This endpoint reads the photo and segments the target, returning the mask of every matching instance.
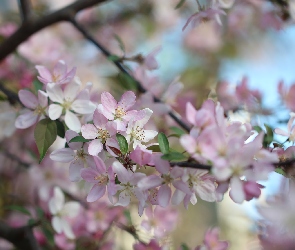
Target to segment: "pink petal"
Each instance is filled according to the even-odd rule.
[[[117,102],[111,94],[107,92],[103,92],[101,95],[101,102],[105,109],[106,109],[110,112],[113,113],[115,113],[115,109],[117,108]]]
[[[58,63],[56,63],[53,70],[53,74],[56,78],[60,79],[61,77],[61,76],[65,75],[67,70],[67,66],[64,61],[60,60],[59,59]]]
[[[106,168],[105,164],[101,158],[97,156],[94,156],[93,158],[95,162],[96,166],[96,170],[100,173],[102,173],[100,174],[106,173]]]
[[[158,195],[158,201],[160,206],[163,207],[167,207],[169,203],[171,196],[171,190],[169,186],[165,184],[166,185],[162,185],[159,190]]]
[[[37,70],[40,76],[45,80],[46,80],[45,85],[48,82],[52,82],[52,77],[50,71],[45,67],[41,65],[36,65],[35,67]],[[42,82],[44,83],[43,80]]]
[[[98,135],[98,131],[97,127],[93,126],[95,125],[90,124],[86,124],[82,126],[81,131],[82,132],[82,136],[87,139],[95,139]]]
[[[125,111],[129,110],[135,103],[136,101],[136,97],[134,93],[135,92],[129,91],[125,92],[122,96],[121,99],[118,104],[118,106],[122,107]]]
[[[163,180],[160,176],[154,175],[150,175],[140,180],[137,185],[141,190],[148,190],[148,189],[157,187],[161,185],[163,181]]]
[[[93,202],[99,199],[104,195],[106,190],[106,186],[101,185],[101,186],[95,184],[90,191],[87,197],[87,202]]]
[[[58,149],[54,151],[50,154],[50,159],[54,161],[60,162],[64,162],[66,163],[71,161],[74,160],[75,154],[75,153],[72,149],[68,148],[61,148],[63,149]]]
[[[129,173],[128,172],[120,162],[116,161],[115,161],[112,166],[113,166],[113,169],[115,173],[117,173],[118,178],[120,182],[126,184],[130,179]]]
[[[103,114],[99,113],[100,112],[96,109],[94,112],[93,118],[93,122],[96,127],[99,128],[105,128],[106,123],[107,125],[108,120]]]
[[[230,190],[229,194],[233,201],[237,203],[242,203],[245,199],[246,198],[245,195],[243,188],[243,184],[239,177],[232,177],[230,181],[231,186],[231,190]]]
[[[32,109],[35,109],[38,105],[39,103],[37,97],[31,92],[27,90],[20,90],[18,94],[19,97],[21,102],[23,103],[25,107]]]
[[[131,198],[129,193],[126,191],[124,191],[120,193],[118,203],[117,201],[116,205],[125,206],[129,205],[130,201]]]
[[[82,178],[86,181],[90,183],[98,183],[98,182],[95,178],[100,174],[97,171],[91,168],[83,168],[80,172]]]
[[[103,149],[103,145],[100,140],[96,139],[92,141],[89,145],[88,150],[89,154],[93,156],[97,156],[99,152],[100,153]]]
[[[17,117],[15,124],[16,128],[23,129],[27,128],[31,126],[37,122],[38,118],[38,116],[34,114],[35,113],[30,111]]]
[[[47,107],[48,105],[48,96],[46,92],[39,90],[38,91],[38,101],[41,107]]]
[[[73,161],[72,161],[69,167],[69,177],[70,181],[75,182],[77,182],[81,180],[82,179],[81,176],[80,172],[82,168],[83,170],[84,164],[82,159],[78,159]]]

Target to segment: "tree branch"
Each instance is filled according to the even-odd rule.
[[[94,38],[86,29],[77,22],[73,16],[68,20],[73,24],[73,25],[84,37],[95,45],[107,58],[111,56],[112,54]],[[135,79],[134,78],[124,67],[121,62],[116,60],[112,60],[112,61],[121,72],[125,74],[129,77],[133,79],[137,86],[138,91],[144,94],[147,90],[143,87],[141,83]],[[190,131],[190,127],[182,121],[181,117],[177,114],[171,111],[168,114],[177,124],[187,131]],[[154,101],[157,102],[162,102],[159,98],[155,97],[154,96]]]
[[[10,242],[18,249],[23,250],[23,249],[30,250],[41,250],[35,238],[33,233],[32,228],[38,225],[39,225],[40,221],[33,224],[21,227],[15,228],[9,226],[5,223],[2,221],[0,221],[0,237]]]
[[[78,12],[82,10],[95,5],[101,3],[108,1],[109,0],[79,0],[63,8],[45,16],[36,19],[34,18],[30,18],[19,27],[17,31],[5,40],[0,44],[0,62],[7,56],[13,52],[19,45],[25,41],[32,35],[36,33],[44,28],[54,24],[61,21],[66,21]]]
[[[30,0],[18,0],[18,3],[21,16],[23,22],[26,22],[31,16],[32,8]]]
[[[4,93],[6,96],[11,105],[18,103],[17,102],[21,104],[22,105],[23,105],[20,101],[20,100],[17,94],[10,90],[6,88],[2,82],[0,82],[0,91]]]

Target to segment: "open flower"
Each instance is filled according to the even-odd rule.
[[[87,197],[87,202],[91,202],[95,201],[99,199],[104,195],[106,191],[106,187],[108,187],[108,192],[110,195],[114,195],[116,193],[116,189],[114,183],[114,174],[111,166],[107,169],[105,164],[100,157],[95,156],[93,157],[94,159],[95,165],[90,166],[90,168],[82,169],[81,172],[81,177],[86,181],[94,184],[91,189]]]
[[[69,177],[71,181],[80,181],[81,179],[80,173],[81,169],[83,169],[86,163],[89,167],[90,166],[94,165],[94,161],[92,156],[88,154],[88,143],[84,143],[84,147],[82,142],[68,142],[75,137],[80,135],[74,131],[68,130],[65,135],[67,143],[69,146],[69,148],[66,148],[58,149],[54,151],[50,154],[50,159],[54,161],[63,162],[71,162],[69,168]]]
[[[27,90],[20,90],[18,94],[21,102],[25,105],[24,106],[30,109],[30,111],[26,112],[18,117],[15,122],[15,126],[20,129],[24,129],[29,127],[36,123],[40,118],[46,114],[46,110],[48,105],[48,95],[44,92],[40,90],[38,92],[38,98],[31,92]]]
[[[63,232],[69,239],[73,239],[76,237],[75,236],[69,223],[67,219],[76,217],[78,215],[80,208],[80,204],[77,202],[73,202],[75,201],[65,203],[65,198],[63,193],[59,187],[54,187],[54,193],[53,197],[49,200],[49,209],[51,214],[53,215],[52,220],[52,225],[55,231],[59,234]]]
[[[90,114],[94,112],[95,106],[91,101],[84,98],[84,96],[79,96],[80,88],[81,84],[77,78],[74,82],[67,84],[63,90],[60,85],[53,83],[48,83],[46,87],[47,92],[49,97],[54,103],[49,106],[48,112],[50,119],[55,120],[59,118],[65,112],[65,123],[70,129],[75,131],[79,131],[81,127],[81,124],[76,114]]]
[[[124,131],[126,130],[126,123],[132,119],[137,120],[143,118],[144,115],[145,114],[139,111],[133,110],[128,111],[135,103],[136,102],[136,98],[135,94],[131,91],[126,91],[122,96],[121,100],[118,103],[111,94],[107,92],[103,92],[101,95],[101,103],[102,103],[98,108],[100,113],[104,115],[108,120],[114,120],[114,121],[117,125],[117,130]]]
[[[55,65],[53,70],[52,73],[45,67],[41,65],[37,65],[35,66],[40,76],[36,76],[42,83],[46,84],[50,83],[63,84],[68,83],[74,78],[76,71],[76,67],[75,67],[69,71],[67,70],[67,66],[63,60],[59,60]]]
[[[131,120],[128,124],[128,126],[126,131],[127,137],[126,135],[126,140],[129,142],[133,142],[133,146],[134,150],[137,146],[142,147],[146,147],[141,143],[143,142],[147,142],[153,139],[158,133],[157,131],[151,130],[146,130],[142,127],[147,123],[153,112],[153,111],[147,108],[143,110],[145,113],[145,117],[140,120]]]
[[[93,123],[95,124],[87,124],[83,125],[81,129],[82,135],[84,138],[89,139],[94,139],[94,140],[90,142],[88,149],[89,154],[95,156],[102,151],[103,147],[103,144],[105,144],[108,150],[112,154],[113,154],[109,148],[108,149],[108,145],[113,146],[112,142],[111,137],[116,134],[116,130],[115,125],[112,121],[108,121],[108,119],[100,113],[99,113],[98,109],[96,109],[93,116]]]

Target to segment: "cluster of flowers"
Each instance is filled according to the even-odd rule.
[[[189,102],[187,105],[187,119],[193,126],[189,135],[183,135],[180,139],[181,144],[191,155],[191,157],[201,164],[208,164],[212,166],[212,172],[218,183],[217,193],[222,194],[226,192],[230,186],[230,196],[236,203],[241,203],[245,200],[250,200],[255,197],[259,197],[263,186],[256,182],[260,180],[266,180],[270,172],[274,170],[273,163],[279,162],[276,152],[272,152],[262,147],[263,137],[263,133],[258,134],[252,130],[251,123],[231,122],[225,118],[223,108],[219,105],[210,100],[206,100],[200,109],[196,110]]]

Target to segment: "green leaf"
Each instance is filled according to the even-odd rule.
[[[42,90],[43,88],[43,83],[39,82],[41,81],[36,80],[34,81],[33,82],[33,86],[36,93],[37,95],[38,91],[38,90]]]
[[[180,137],[181,136],[187,133],[182,129],[178,127],[173,127],[175,126],[169,128],[174,132],[174,133]]]
[[[284,170],[280,168],[276,168],[275,171],[277,173],[282,175],[286,177],[287,175]]]
[[[30,218],[27,223],[28,226],[34,225],[36,222],[36,220],[31,218]]]
[[[4,209],[9,210],[17,211],[24,214],[31,216],[31,213],[28,211],[30,210],[28,210],[22,206],[12,205],[8,205],[10,206],[5,206]]]
[[[115,62],[113,61],[119,61],[120,59],[121,58],[115,55],[111,55],[108,57],[108,60]]]
[[[253,126],[253,129],[259,133],[264,130],[259,126]]]
[[[86,139],[82,136],[77,136],[73,138],[69,141],[69,143],[72,142],[88,142],[91,140],[87,139]]]
[[[43,159],[48,149],[53,143],[56,139],[57,135],[57,127],[56,122],[47,118],[42,120],[38,122],[35,128],[34,135],[35,141],[40,155],[39,162],[40,163]]]
[[[169,152],[169,142],[165,134],[161,132],[158,135],[158,141],[160,149],[163,154],[168,154]]]
[[[273,140],[273,129],[269,126],[265,124],[264,125],[266,129],[266,133],[264,137],[263,143],[263,147],[265,147],[269,146],[269,145]]]
[[[187,0],[180,0],[176,6],[175,5],[175,9],[177,9],[181,7],[185,2]]]
[[[66,137],[65,136],[65,129],[64,125],[61,121],[57,120],[55,120],[57,128],[57,135],[62,138]]]
[[[119,44],[119,46],[123,53],[125,53],[125,46],[122,40],[119,36],[115,34],[114,37],[117,41]]]
[[[174,152],[170,152],[172,153],[165,154],[161,157],[162,159],[170,161],[180,161],[186,159],[186,158],[182,153]]]
[[[118,143],[120,147],[121,152],[123,153],[121,154],[126,154],[128,151],[128,143],[126,139],[123,135],[117,133],[116,136]]]
[[[39,219],[42,219],[44,216],[44,212],[42,208],[38,207],[36,207],[35,211],[36,209],[36,213]]]
[[[137,83],[132,77],[127,74],[123,73],[119,73],[119,77],[118,75],[119,80],[126,89],[135,90],[137,90]]]
[[[132,220],[131,215],[129,210],[124,210],[124,215],[129,225],[132,225]]]
[[[50,245],[52,246],[56,245],[54,243],[54,235],[52,231],[46,227],[43,226],[41,227],[44,234],[46,238],[49,242]]]
[[[184,243],[182,243],[181,246],[181,250],[190,250],[188,246]]]

